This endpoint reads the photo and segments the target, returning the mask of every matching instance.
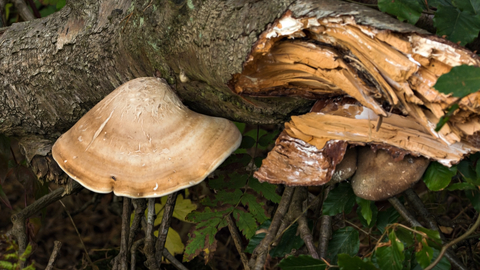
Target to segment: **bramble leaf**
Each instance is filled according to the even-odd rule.
[[[262,183],[261,183],[255,178],[251,178],[249,181],[249,186],[258,193],[264,196],[266,199],[271,201],[275,203],[279,203],[281,198],[276,192],[276,190],[277,186],[266,182]]]
[[[264,204],[263,202],[257,202],[257,197],[252,194],[244,194],[244,195],[241,200],[242,204],[247,207],[248,207],[249,212],[252,214],[259,224],[261,224],[267,220],[268,218],[266,214],[267,214],[265,209],[263,208]]]
[[[243,211],[239,209],[234,209],[233,211],[233,215],[236,221],[236,225],[237,225],[239,229],[244,235],[247,239],[250,239],[255,233],[257,226],[256,222],[252,215],[250,213]]]

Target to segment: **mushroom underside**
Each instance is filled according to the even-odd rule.
[[[242,73],[235,74],[230,84],[233,90],[239,94],[259,97],[295,95],[318,100],[311,112],[301,116],[293,116],[277,140],[275,146],[255,175],[260,181],[293,185],[321,185],[331,180],[340,181],[344,175],[355,178],[354,189],[358,195],[368,199],[375,199],[379,196],[370,197],[356,186],[366,186],[365,171],[377,175],[380,180],[392,183],[392,191],[382,192],[394,195],[409,187],[414,182],[420,179],[429,161],[436,161],[447,166],[455,164],[471,153],[479,151],[480,118],[479,93],[473,93],[461,99],[440,93],[434,87],[438,78],[456,66],[463,65],[480,66],[479,58],[468,50],[436,36],[411,32],[397,32],[360,24],[351,16],[317,17],[294,17],[292,12],[287,12],[264,32],[252,49]],[[360,149],[358,155],[365,156],[354,163],[353,153],[349,155],[349,165],[340,165],[347,149],[366,145],[370,147]],[[439,131],[435,130],[437,124],[453,103],[458,103],[459,107]],[[391,176],[395,170],[413,179],[407,184],[399,185],[399,179]],[[372,159],[379,164],[386,161],[389,167],[372,165]],[[386,154],[392,159],[387,161]]]

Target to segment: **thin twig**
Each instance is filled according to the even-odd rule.
[[[234,222],[230,215],[226,215],[225,218],[227,221],[228,227],[231,235],[234,241],[235,246],[240,256],[243,265],[245,270],[250,270],[250,268],[248,264],[248,259],[246,255],[243,251],[242,242],[241,238],[242,239]]]
[[[155,217],[155,198],[149,198],[148,201],[148,207],[147,226],[145,234],[146,234],[145,241],[144,252],[147,258],[147,260],[145,263],[148,268],[154,270],[159,270],[159,267],[155,259],[154,237],[153,233],[153,229]]]
[[[54,266],[58,253],[62,245],[62,242],[58,241],[54,241],[54,248],[50,257],[49,260],[47,267],[46,266],[45,270],[52,270]]]
[[[127,255],[129,252],[128,248],[129,244],[128,242],[129,240],[130,217],[131,214],[130,199],[124,196],[123,201],[122,222],[121,243],[119,256],[120,265],[122,270],[127,270]]]
[[[322,212],[322,216],[320,218],[320,227],[321,225],[319,237],[318,254],[320,258],[326,258],[327,254],[328,246],[329,239],[330,239],[332,235],[331,222],[332,219],[331,216],[325,215]],[[324,190],[323,201],[322,206],[328,196],[329,192],[334,188],[334,185],[330,185]]]
[[[454,240],[443,246],[438,256],[434,262],[428,266],[425,270],[429,270],[433,269],[438,262],[440,262],[441,258],[445,255],[448,258],[447,254],[448,248],[462,241],[468,237],[471,234],[480,226],[480,214],[479,214],[475,223],[470,229],[461,236]]]
[[[11,220],[13,224],[12,229],[6,234],[15,236],[18,243],[19,249],[19,254],[23,254],[27,245],[26,225],[25,227],[26,220],[47,206],[59,200],[63,197],[74,193],[81,190],[83,187],[74,180],[72,183],[72,188],[70,194],[65,194],[65,187],[59,188],[42,197],[23,209],[23,210],[16,214],[12,215]],[[25,267],[22,264],[21,267]]]
[[[35,17],[26,4],[24,0],[14,0],[11,2],[13,2],[20,16],[26,21],[30,21],[35,19]]]
[[[169,261],[170,261],[175,268],[181,270],[188,270],[188,268],[187,268],[171,254],[170,253],[167,249],[164,249],[163,252],[163,256]]]
[[[147,206],[146,205],[146,200],[144,199],[134,199],[133,198],[132,203],[134,207],[134,218],[130,227],[129,239],[128,244],[129,245],[127,250],[131,249],[137,232],[140,226],[141,222],[141,221],[144,217],[145,210]]]
[[[270,244],[272,243],[280,225],[280,222],[283,218],[288,209],[291,199],[293,195],[294,187],[286,187],[283,194],[275,214],[264,238],[255,249],[249,262],[249,266],[254,268],[255,270],[259,270],[263,269],[266,258]]]
[[[60,199],[59,201],[60,203],[63,207],[71,221],[74,228],[78,236],[85,253],[87,260],[90,265],[93,269],[98,270],[98,268],[97,266],[93,264],[86,248],[82,239],[81,235],[78,230],[73,219],[70,214],[63,202]]]
[[[99,198],[100,198],[98,193],[94,193],[91,200],[90,200],[83,205],[78,209],[70,213],[72,217],[86,210],[90,205],[94,205],[94,209],[95,209],[99,202]]]
[[[302,202],[306,199],[308,195],[308,191],[307,187],[296,187],[290,206],[289,212],[291,212],[294,216],[298,216],[298,230],[302,239],[304,241],[308,251],[311,256],[316,259],[319,259],[319,256],[315,248],[313,241],[313,237],[308,226],[306,218],[302,209]]]
[[[388,199],[388,200],[392,205],[402,216],[404,218],[409,222],[412,227],[423,227],[413,216],[410,212],[407,211],[403,205],[396,197],[393,197]],[[445,252],[445,257],[457,268],[463,270],[467,270],[467,269],[462,263],[458,261],[455,254],[454,253],[447,250],[446,254]]]
[[[175,206],[177,196],[177,192],[168,195],[164,208],[164,214],[160,225],[158,231],[158,236],[155,247],[156,250],[155,255],[157,262],[158,266],[161,266],[163,253],[164,248],[165,244],[172,218],[173,213]]]
[[[135,270],[136,268],[136,252],[138,248],[141,244],[145,242],[145,238],[142,238],[142,239],[135,241],[132,245],[130,250],[131,254],[131,270]]]

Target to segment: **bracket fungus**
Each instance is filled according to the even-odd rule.
[[[108,95],[79,120],[74,126],[57,140],[52,149],[53,157],[64,171],[72,178],[88,189],[100,193],[108,193],[113,191],[116,195],[134,198],[150,198],[163,196],[197,184],[202,181],[226,159],[241,143],[241,134],[233,123],[225,119],[198,114],[185,107],[166,82],[156,78],[137,78],[122,85]]]
[[[480,60],[475,54],[464,48],[412,26],[393,21],[382,14],[372,15],[367,8],[343,2],[325,0],[317,4],[310,4],[307,12],[293,8],[267,28],[253,47],[242,72],[234,75],[230,84],[237,94],[255,96],[300,96],[318,100],[311,112],[304,115],[294,116],[286,124],[274,147],[255,175],[259,180],[290,185],[320,185],[329,182],[335,174],[334,181],[344,180],[338,175],[350,175],[359,180],[361,172],[369,171],[378,175],[377,180],[386,182],[381,173],[401,171],[418,181],[430,159],[447,166],[457,163],[466,156],[480,150],[480,92],[475,92],[461,99],[438,92],[434,86],[439,77],[459,65],[480,66]],[[341,163],[348,148],[370,145],[359,153],[369,159],[379,161],[380,156],[389,155],[392,160],[387,162],[398,169],[367,165],[370,161],[355,162],[355,154],[349,155],[349,165],[344,164],[337,170],[337,165]],[[458,103],[459,108],[439,131],[435,130],[436,125],[454,103]],[[412,184],[401,185],[396,182],[388,192],[390,197],[401,192]],[[408,166],[408,160],[418,161],[419,166]],[[377,153],[364,154],[372,148],[376,149]],[[353,186],[357,194],[367,193]],[[392,183],[400,179],[389,178]],[[365,197],[374,200],[381,197]],[[356,10],[349,13],[343,10]]]

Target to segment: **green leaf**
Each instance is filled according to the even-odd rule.
[[[415,243],[413,235],[413,232],[402,227],[396,227],[396,231],[395,231],[397,239],[398,239],[407,246],[411,246]]]
[[[378,212],[378,210],[374,202],[360,198],[361,197],[356,197],[356,201],[359,206],[358,210],[357,208],[357,213],[361,214],[359,216],[363,218],[365,220],[367,227],[369,227],[373,218],[374,213],[375,211],[375,216]]]
[[[14,264],[6,261],[0,261],[0,269],[15,269],[14,266]]]
[[[278,245],[270,250],[270,256],[275,258],[276,257],[283,257],[286,255],[291,253],[293,249],[298,249],[304,245],[304,242],[298,234],[297,236],[297,232],[298,224],[296,223],[289,228],[288,228],[282,236],[280,241]]]
[[[233,215],[237,222],[236,223],[239,229],[247,239],[249,239],[255,234],[257,226],[256,222],[252,215],[250,213],[243,211],[239,209],[234,209],[233,211]]]
[[[243,133],[245,129],[246,125],[245,123],[235,122],[233,123],[236,125],[240,132],[240,133],[244,134]]]
[[[444,190],[452,191],[459,190],[474,190],[478,189],[477,186],[471,183],[465,182],[461,182],[463,183],[456,183],[452,184]]]
[[[440,118],[439,121],[436,126],[435,129],[436,132],[440,131],[445,124],[449,121],[451,116],[453,116],[455,112],[459,107],[459,105],[455,103],[448,109],[447,113]]]
[[[279,203],[281,198],[276,192],[276,190],[277,186],[266,182],[262,183],[261,183],[255,178],[251,178],[248,183],[250,187],[258,193],[263,195],[266,199],[271,201],[275,203]]]
[[[333,216],[340,213],[344,213],[346,214],[350,213],[355,203],[356,197],[354,193],[350,184],[348,183],[340,183],[338,186],[329,192],[328,196],[323,205],[323,214]]]
[[[419,264],[424,268],[426,268],[431,262],[433,258],[433,250],[428,244],[426,240],[427,239],[422,239],[422,241],[418,243],[418,244],[420,248],[415,254],[416,259]]]
[[[396,16],[398,20],[403,21],[407,20],[411,24],[415,24],[420,17],[423,10],[422,6],[420,4],[417,0],[378,0],[378,6],[381,11]]]
[[[437,29],[437,35],[442,36],[446,35],[449,40],[456,43],[459,42],[461,46],[464,46],[472,41],[477,37],[480,30],[480,17],[478,14],[474,14],[468,11],[461,11],[460,9],[447,6],[439,5],[435,14],[433,21],[434,25]],[[437,90],[439,89],[435,86],[434,86]]]
[[[226,204],[236,205],[240,200],[243,194],[239,189],[235,189],[234,192],[228,192],[224,190],[221,190],[217,192],[214,202],[216,201],[220,202],[221,205]]]
[[[257,202],[257,198],[255,195],[251,194],[244,194],[244,195],[241,200],[242,204],[247,207],[248,207],[249,212],[252,214],[259,224],[261,224],[267,220],[268,218],[266,214],[267,214],[265,209],[263,208],[264,204],[263,202]]]
[[[327,265],[322,261],[317,259],[312,258],[311,256],[305,255],[299,255],[298,257],[290,256],[282,260],[278,265],[279,268],[283,270],[297,270],[301,269],[322,270],[326,269]]]
[[[444,166],[437,162],[432,162],[427,169],[423,177],[423,180],[427,186],[431,191],[438,191],[443,189],[447,187],[450,183],[451,179],[457,172],[457,167],[453,166],[449,168]]]
[[[414,227],[415,230],[420,231],[424,233],[428,236],[427,241],[429,246],[439,249],[443,248],[442,247],[442,241],[440,237],[440,235],[438,231],[432,230],[422,227]],[[416,234],[417,241],[420,242],[421,242],[423,237],[419,234]]]
[[[432,269],[435,270],[450,270],[451,268],[450,262],[447,260],[445,256],[440,260],[440,262]],[[439,250],[435,249],[433,249],[433,259],[432,261],[436,259],[437,258],[439,254]],[[412,270],[423,270],[423,268],[419,265],[421,264],[417,264]]]
[[[377,261],[379,268],[383,270],[403,270],[403,262],[405,258],[403,251],[404,247],[403,243],[399,240],[397,238],[393,230],[389,235],[389,240],[390,245],[378,247],[375,252],[375,257]]]
[[[259,233],[257,234],[256,234],[250,239],[248,244],[244,252],[246,253],[250,253],[251,254],[255,248],[261,241],[264,237],[265,237],[266,233]],[[263,230],[267,230],[269,227],[271,223],[271,220],[267,220],[261,224],[256,230],[256,231]]]
[[[400,215],[392,206],[385,211],[381,211],[378,213],[377,224],[377,228],[381,231],[379,232],[384,233],[385,229],[388,224],[391,224],[396,222],[400,216]]]
[[[185,245],[184,245],[178,232],[171,228],[168,228],[167,239],[166,237],[165,247],[172,255],[181,254],[184,252]],[[154,232],[154,236],[158,237],[158,230]]]
[[[435,89],[442,93],[447,94],[451,93],[455,97],[462,97],[466,96],[471,93],[477,92],[480,88],[480,68],[472,66],[465,65],[461,65],[452,68],[450,72],[445,74],[441,75],[434,86]]]
[[[265,147],[269,146],[269,145],[274,143],[277,136],[278,136],[279,132],[280,131],[276,130],[275,131],[268,133],[264,135],[260,138],[258,142],[261,146]]]
[[[350,256],[347,254],[339,254],[338,257],[338,265],[340,269],[341,270],[379,270],[372,263],[368,261],[364,261],[358,257],[356,256]]]
[[[479,14],[480,10],[480,1],[474,0],[454,0],[452,3],[462,11],[467,11],[473,14]]]
[[[173,214],[173,218],[174,217],[182,221],[187,221],[185,217],[193,211],[197,209],[197,205],[192,203],[190,199],[184,199],[182,194],[179,194],[177,197],[175,206]],[[165,204],[167,199],[167,195],[161,198],[162,205],[163,204]]]
[[[467,197],[472,204],[472,205],[477,212],[480,212],[480,193],[478,189],[474,190],[466,190],[464,191]]]
[[[468,160],[462,160],[457,166],[458,171],[466,182],[470,183],[474,185],[480,185],[480,179],[478,179],[477,174],[475,170],[476,169],[472,167],[472,163]]]
[[[208,253],[213,249],[214,249],[216,245],[216,241],[214,237],[217,232],[218,232],[217,228],[213,227],[208,227],[200,230],[196,230],[197,227],[193,227],[196,229],[191,233],[189,233],[189,239],[185,248],[183,260],[185,261],[189,261],[199,255],[202,251]]]
[[[336,264],[338,254],[344,253],[352,256],[357,254],[359,250],[359,234],[357,230],[352,227],[346,227],[337,230],[333,233],[332,238],[329,242],[328,248],[328,252],[327,256],[333,264]]]

